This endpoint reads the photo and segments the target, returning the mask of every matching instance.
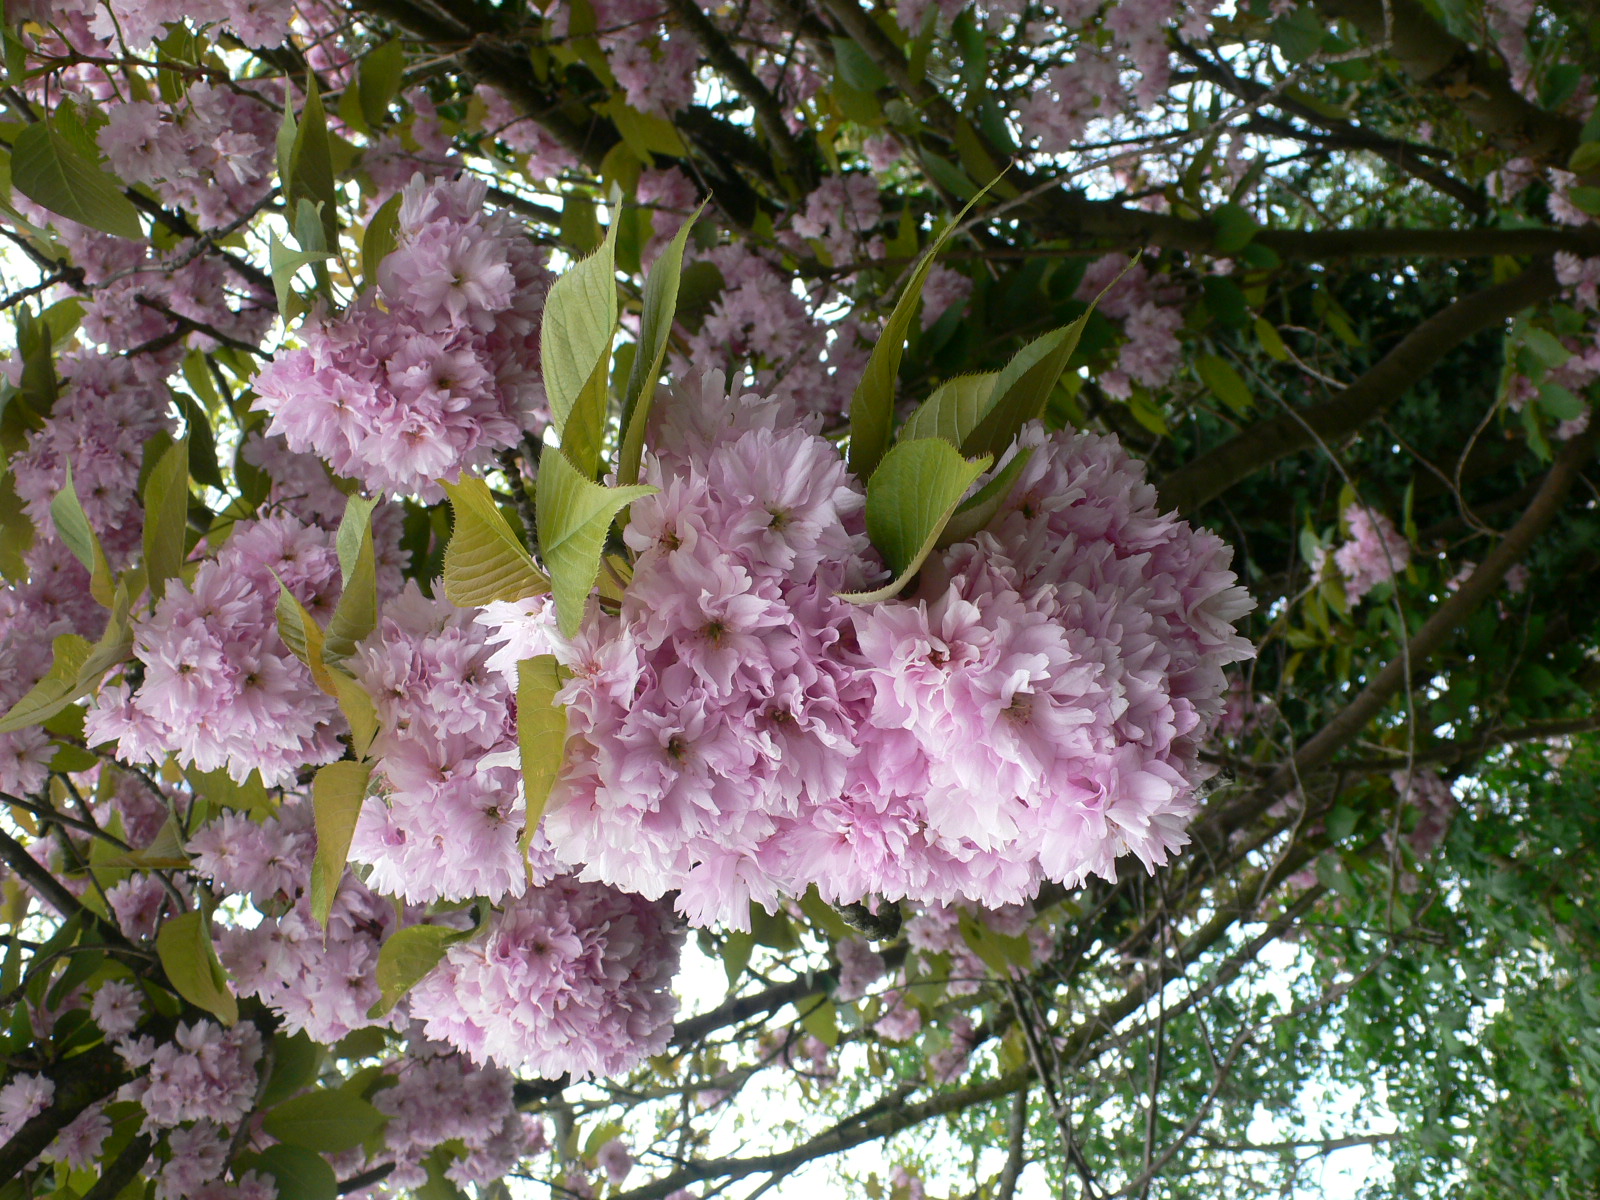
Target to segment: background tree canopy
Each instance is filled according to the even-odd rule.
[[[675,1196],[1183,1196],[1317,1194],[1341,1162],[1370,1196],[1590,1196],[1600,1180],[1600,937],[1595,896],[1600,529],[1590,405],[1600,370],[1600,9],[1582,0],[1107,0],[740,0],[553,0],[541,6],[444,0],[13,0],[4,7],[3,308],[16,332],[0,392],[1,850],[0,1197]],[[1003,533],[1090,509],[1206,554],[1214,542],[1142,512],[1138,481],[1100,441],[1050,440],[1031,423],[1116,435],[1170,509],[1230,544],[1251,615],[1171,580],[1155,542],[1122,557],[1141,580],[1095,643],[1132,655],[1149,612],[1205,647],[1188,666],[1117,662],[1171,701],[1125,742],[1176,744],[1164,795],[1188,842],[1113,821],[1099,860],[1042,868],[1008,836],[1009,774],[966,832],[967,891],[903,882],[938,816],[911,819],[876,865],[761,875],[726,763],[683,786],[703,825],[675,877],[651,857],[679,834],[648,814],[595,833],[578,799],[588,771],[619,796],[689,778],[695,691],[671,674],[616,722],[656,721],[666,767],[609,759],[602,686],[634,643],[601,638],[595,622],[665,620],[700,595],[701,673],[735,696],[776,628],[844,595],[861,612],[909,613],[1015,549]],[[708,531],[685,515],[739,501],[750,478],[783,492],[758,521],[769,583],[702,573],[662,591],[652,565]],[[787,804],[908,743],[855,731],[764,787]],[[1072,781],[1093,813],[1146,796],[1128,774]],[[765,457],[740,467],[688,451],[747,427]],[[1255,655],[1231,665],[1220,720],[1209,687],[1235,618]],[[967,685],[955,667],[905,710],[908,730]],[[835,828],[826,864],[866,853],[865,816]],[[967,746],[944,725],[916,753],[960,766]],[[1065,561],[1030,613],[1087,591]],[[796,659],[770,661],[770,689],[813,687]],[[793,747],[795,707],[759,736]],[[781,618],[708,599],[759,595]],[[1017,728],[1043,717],[1005,692]]]

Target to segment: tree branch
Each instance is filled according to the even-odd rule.
[[[1257,423],[1167,476],[1159,486],[1164,503],[1187,514],[1278,459],[1325,441],[1335,441],[1347,436],[1400,400],[1404,393],[1427,375],[1440,358],[1473,335],[1552,295],[1558,287],[1551,264],[1543,261],[1512,280],[1463,297],[1423,322],[1366,372],[1336,396],[1321,403]]]
[[[1413,82],[1436,92],[1497,145],[1544,162],[1564,166],[1582,136],[1578,121],[1546,111],[1526,99],[1515,89],[1502,66],[1483,51],[1474,50],[1443,27],[1418,0],[1317,0],[1316,7],[1330,17],[1348,19],[1373,46],[1385,49]]]

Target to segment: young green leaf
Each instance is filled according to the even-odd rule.
[[[335,183],[331,143],[324,110],[314,75],[307,73],[306,100],[296,127],[290,152],[288,177],[285,181],[285,194],[291,211],[298,210],[300,200],[306,200],[313,206],[321,205],[320,216],[325,247],[331,250],[338,242]]]
[[[560,628],[569,636],[575,634],[582,622],[585,604],[597,578],[606,535],[615,516],[632,501],[659,490],[651,486],[606,487],[587,478],[561,451],[544,453],[537,482],[537,514],[539,545],[554,595]]]
[[[606,405],[609,357],[618,316],[617,289],[615,274],[615,240],[621,221],[613,218],[601,248],[566,271],[552,286],[544,308],[540,351],[546,391],[556,431],[570,458],[585,465],[598,462]]]
[[[373,131],[387,123],[390,105],[398,94],[403,80],[405,62],[403,44],[397,39],[385,43],[365,55],[359,62],[358,81],[362,114]]]
[[[1017,478],[1031,459],[1035,447],[1030,446],[1021,449],[976,493],[958,507],[936,542],[935,548],[939,549],[970,538],[988,526],[1010,495]]]
[[[344,872],[350,844],[372,772],[372,764],[346,760],[328,764],[319,769],[314,779],[312,792],[316,838],[316,850],[311,873],[311,902],[313,915],[319,924],[326,926],[333,901]]]
[[[253,1169],[271,1176],[276,1181],[276,1195],[297,1200],[337,1200],[339,1193],[337,1176],[323,1155],[306,1147],[281,1143],[270,1146],[257,1155],[251,1165]]]
[[[351,748],[357,759],[365,759],[378,730],[378,719],[375,704],[363,685],[340,667],[329,667],[328,676],[332,691],[351,729]]]
[[[165,581],[179,575],[185,556],[189,493],[189,441],[185,438],[174,443],[164,451],[151,471],[144,488],[145,522],[143,532],[143,552],[148,585],[153,599],[158,600],[164,594]]]
[[[1227,360],[1217,355],[1203,355],[1196,359],[1195,368],[1201,380],[1212,394],[1234,412],[1241,415],[1247,413],[1253,405],[1253,397],[1246,381]]]
[[[144,236],[137,210],[122,190],[121,182],[44,120],[23,126],[14,139],[11,158],[11,180],[16,189],[53,213],[114,236],[138,240]]]
[[[330,251],[308,251],[295,249],[281,242],[274,231],[269,238],[269,265],[280,315],[286,320],[290,319],[294,276],[304,266],[321,262],[334,256]]]
[[[550,584],[500,512],[489,489],[482,479],[464,476],[458,484],[443,483],[454,513],[454,528],[444,556],[443,572],[446,598],[460,607],[478,607],[494,601],[518,600],[550,591]],[[548,452],[547,459],[561,456]]]
[[[652,266],[645,284],[638,346],[623,396],[622,419],[623,437],[617,481],[626,487],[637,482],[645,429],[657,382],[661,372],[676,311],[684,252],[689,233],[705,206],[704,202],[683,225]]]
[[[190,911],[167,919],[158,931],[156,948],[158,957],[168,982],[181,997],[216,1016],[224,1025],[233,1026],[238,1020],[238,1004],[228,986],[228,977],[217,957],[211,938],[209,919],[201,911]]]
[[[383,1128],[390,1118],[354,1092],[343,1089],[319,1089],[284,1101],[265,1115],[263,1127],[268,1134],[285,1144],[304,1147],[325,1154],[338,1154],[357,1148]]]
[[[1000,454],[1008,447],[1022,426],[1042,415],[1050,395],[1077,345],[1092,308],[1070,324],[1046,334],[1022,348],[997,376],[985,412],[962,441],[960,448],[964,454]]]
[[[934,241],[917,266],[885,324],[851,400],[849,412],[850,432],[849,465],[859,478],[869,478],[889,447],[893,425],[895,385],[911,322],[916,312],[924,284],[938,254],[977,202],[999,181],[998,177],[975,195]]]
[[[50,506],[51,517],[60,539],[91,574],[90,594],[104,606],[111,607],[113,591],[112,573],[98,537],[89,522],[75,491],[72,465],[69,460],[65,465],[65,479],[63,488],[53,499]]]
[[[978,374],[959,376],[942,383],[904,424],[897,437],[900,441],[939,436],[959,448],[988,410],[998,371]]]
[[[525,855],[540,822],[552,787],[561,769],[568,729],[566,707],[556,703],[555,698],[563,683],[558,663],[553,655],[541,655],[518,663],[517,730],[525,793],[526,810],[522,844]]]
[[[361,254],[363,279],[366,286],[374,286],[377,281],[377,272],[384,258],[394,251],[397,245],[399,208],[403,197],[399,192],[384,202],[373,216],[362,235]]]
[[[375,1020],[390,1012],[402,997],[436,967],[450,946],[471,936],[475,930],[460,930],[438,925],[417,925],[399,929],[382,944],[376,969],[376,976],[380,991],[380,999],[368,1013]]]
[[[943,438],[927,438],[897,443],[884,457],[867,487],[866,520],[868,535],[896,576],[890,583],[872,592],[847,594],[841,598],[857,603],[873,603],[897,596],[924,562],[970,486],[989,466],[993,459],[987,455],[975,461],[967,460]]]
[[[372,536],[371,515],[377,502],[352,493],[337,535],[337,546],[343,578],[343,591],[327,627],[324,654],[325,662],[338,663],[353,656],[360,641],[376,628],[378,611],[377,572]]]
[[[279,578],[280,592],[277,605],[277,620],[280,637],[295,656],[308,666],[315,682],[326,693],[335,694],[324,654],[325,641],[322,628]]]

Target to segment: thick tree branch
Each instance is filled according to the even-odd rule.
[[[1448,32],[1428,11],[1421,0],[1318,0],[1316,7],[1329,17],[1346,19],[1358,28],[1371,45],[1386,49],[1412,81],[1434,91],[1459,111],[1495,144],[1548,164],[1564,165],[1580,140],[1580,124],[1575,120],[1546,111],[1524,98],[1513,86],[1504,68],[1486,53],[1475,50]]]
[[[1448,352],[1473,335],[1552,295],[1558,286],[1549,262],[1540,262],[1515,279],[1463,297],[1422,323],[1351,385],[1329,400],[1257,423],[1167,476],[1159,485],[1164,503],[1187,514],[1278,459],[1325,441],[1336,441],[1349,435],[1394,404]]]
[[[700,45],[708,61],[754,110],[756,123],[773,148],[778,158],[803,190],[808,190],[815,173],[812,157],[806,154],[789,129],[781,106],[776,97],[762,82],[707,15],[696,0],[667,0],[668,6],[678,21],[686,27]]]

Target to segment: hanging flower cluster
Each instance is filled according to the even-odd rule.
[[[398,212],[395,249],[381,261],[377,284],[340,315],[315,315],[298,334],[303,345],[279,356],[254,379],[258,406],[273,416],[268,432],[282,434],[293,450],[318,454],[340,475],[360,480],[372,492],[418,493],[433,501],[443,497],[435,480],[455,480],[464,469],[483,465],[546,420],[537,335],[550,278],[537,249],[506,215],[484,211],[485,184],[481,180],[425,181],[419,176],[406,187]]]
[[[1231,624],[1251,608],[1220,539],[1161,512],[1140,467],[1110,437],[1025,430],[1016,451],[1031,455],[989,529],[928,562],[917,594],[859,606],[842,597],[876,575],[861,529],[862,495],[830,442],[794,428],[779,405],[756,396],[723,396],[717,377],[667,403],[646,477],[661,490],[634,505],[625,537],[638,558],[618,614],[593,611],[575,639],[560,636],[547,599],[489,605],[482,618],[504,645],[492,662],[506,672],[532,653],[554,652],[573,674],[561,695],[573,735],[545,829],[558,857],[596,878],[654,898],[676,889],[679,908],[697,923],[745,923],[751,899],[768,906],[813,884],[832,902],[873,896],[1000,906],[1029,898],[1043,878],[1074,885],[1092,874],[1113,876],[1117,856],[1131,851],[1150,869],[1184,843],[1203,740],[1221,713],[1225,665],[1251,654]]]

